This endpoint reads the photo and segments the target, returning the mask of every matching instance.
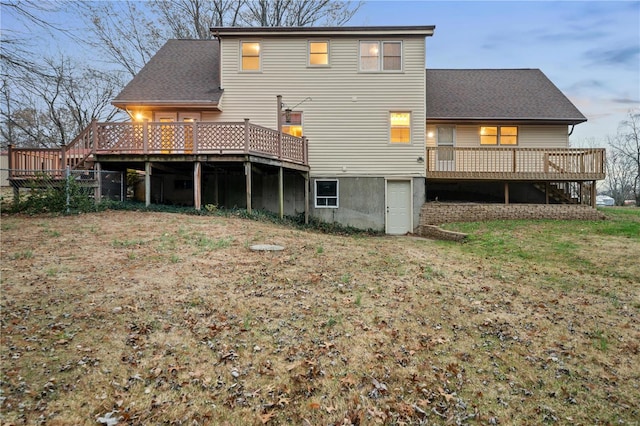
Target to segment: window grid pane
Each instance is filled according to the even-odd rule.
[[[402,69],[401,52],[401,42],[384,42],[383,45],[383,70],[388,70],[397,71]]]
[[[497,145],[498,141],[498,128],[494,126],[489,127],[481,127],[480,132],[480,141],[481,145]]]
[[[256,71],[260,71],[260,43],[256,42],[242,42],[241,51],[242,49],[242,70]]]
[[[380,66],[379,59],[380,54],[379,51],[379,42],[360,42],[360,69],[364,71],[378,71]]]
[[[410,124],[411,120],[410,117],[410,113],[400,112],[391,112],[390,115],[390,143],[411,143],[411,138]]]
[[[328,65],[328,42],[309,42],[309,65]]]
[[[316,207],[338,207],[338,181],[334,180],[317,180],[315,185],[316,185],[316,197],[315,203]]]

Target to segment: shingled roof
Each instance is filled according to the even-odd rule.
[[[527,121],[575,124],[586,121],[585,117],[549,79],[538,69],[427,69],[426,74],[426,115],[428,120],[459,120],[474,121],[478,120]]]
[[[200,108],[216,108],[222,94],[220,87],[219,64],[219,44],[217,40],[169,40],[149,61],[125,87],[113,101],[113,105],[122,108],[130,106],[192,106]]]

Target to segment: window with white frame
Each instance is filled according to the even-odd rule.
[[[411,112],[390,112],[390,142],[393,144],[407,144],[411,143]]]
[[[260,42],[241,42],[241,71],[260,71],[261,67],[261,47]]]
[[[338,188],[338,180],[315,180],[315,208],[338,208]]]
[[[329,66],[329,41],[310,41],[308,45],[309,53],[309,66]]]
[[[385,71],[402,71],[402,42],[398,41],[360,41],[360,71],[370,72]]]
[[[518,127],[514,126],[482,126],[480,129],[480,145],[518,145]]]

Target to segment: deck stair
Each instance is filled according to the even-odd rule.
[[[591,182],[586,182],[582,183],[582,186],[573,182],[550,182],[548,185],[548,193],[549,199],[561,204],[589,204],[588,196],[591,192]],[[534,184],[535,188],[544,193],[547,191],[545,184],[539,183]]]

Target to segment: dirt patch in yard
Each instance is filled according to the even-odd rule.
[[[464,245],[403,237],[334,236],[234,218],[159,213],[105,212],[85,215],[57,217],[2,217],[2,245],[0,419],[3,424],[110,424],[204,424],[487,424],[630,424],[640,418],[640,351],[639,240],[613,236],[590,240],[568,234],[567,251],[572,257],[542,260],[524,255],[533,243],[528,233],[515,228],[506,237],[520,241],[523,253],[496,259]],[[251,251],[255,244],[281,245],[285,251]]]

